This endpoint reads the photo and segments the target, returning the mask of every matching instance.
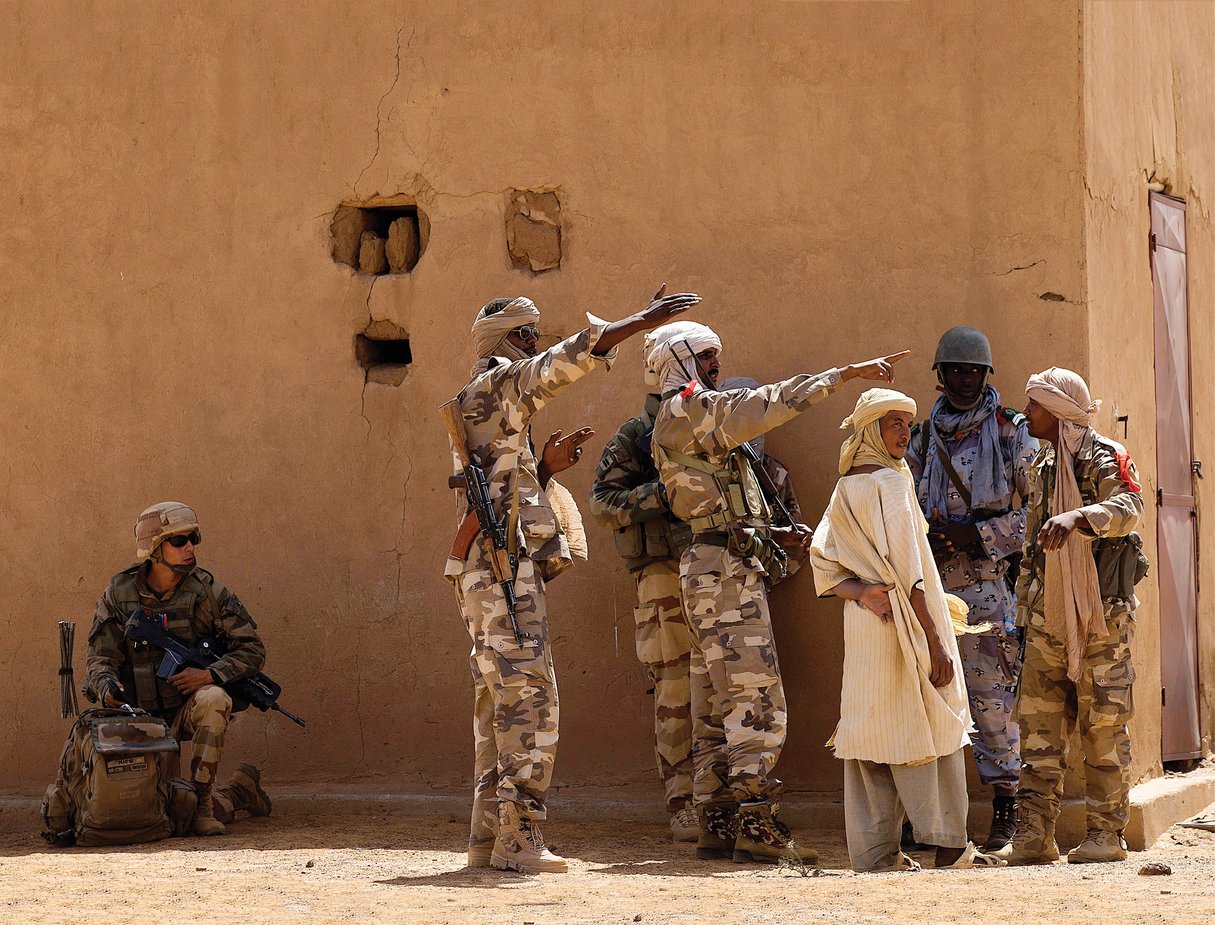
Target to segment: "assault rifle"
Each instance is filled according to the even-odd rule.
[[[458,531],[451,555],[463,561],[478,533],[495,578],[502,591],[516,642],[522,644],[522,637],[517,620],[514,582],[517,563],[515,557],[510,554],[507,541],[507,529],[499,517],[493,502],[484,470],[471,458],[459,398],[444,403],[439,409],[459,461],[463,469],[463,477],[455,476],[449,482],[450,487],[464,487],[470,511]]]
[[[157,677],[167,679],[177,674],[186,666],[207,669],[221,658],[226,650],[218,639],[201,638],[196,646],[190,646],[167,632],[157,617],[144,609],[133,609],[125,626],[124,633],[132,641],[143,641],[164,651],[164,656],[156,672]],[[301,727],[306,727],[306,721],[278,704],[277,699],[281,692],[281,686],[264,673],[259,672],[249,677],[224,684],[223,688],[232,698],[234,711],[240,711],[251,705],[263,712],[271,710],[281,713]]]

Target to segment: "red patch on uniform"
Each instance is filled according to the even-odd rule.
[[[690,398],[699,386],[697,379],[692,379],[679,394],[682,399],[686,400]]]
[[[1135,480],[1132,470],[1132,461],[1129,454],[1115,454],[1119,465],[1119,474],[1121,479],[1131,491],[1137,493],[1141,491],[1141,487]]]

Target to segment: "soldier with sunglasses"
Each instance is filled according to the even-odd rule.
[[[110,708],[130,704],[171,722],[172,734],[180,740],[192,739],[190,778],[198,796],[198,808],[192,827],[197,835],[223,835],[227,823],[242,809],[253,815],[269,815],[271,802],[260,786],[260,774],[253,765],[239,764],[227,787],[215,787],[216,774],[233,705],[222,685],[260,672],[265,660],[265,648],[256,631],[256,625],[238,597],[197,564],[196,549],[202,538],[196,512],[181,502],[161,502],[142,511],[135,526],[138,562],[113,577],[97,604],[88,642],[86,694]],[[155,675],[164,653],[160,649],[127,639],[124,630],[131,613],[142,610],[158,617],[168,633],[193,646],[202,636],[221,639],[227,651],[210,669],[186,667],[166,680]]]

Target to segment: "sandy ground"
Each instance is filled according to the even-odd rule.
[[[464,868],[465,822],[449,814],[424,817],[383,810],[286,814],[235,823],[225,838],[176,840],[126,848],[49,850],[36,834],[28,809],[0,811],[0,923],[134,923],[163,922],[254,923],[512,923],[516,925],[595,922],[689,923],[832,922],[1026,922],[1041,917],[1065,923],[1210,923],[1215,920],[1215,833],[1173,827],[1151,848],[1119,864],[1023,868],[988,871],[856,875],[847,870],[843,834],[832,831],[809,832],[805,840],[822,851],[821,870],[808,876],[794,870],[696,860],[693,845],[672,845],[660,825],[630,822],[555,820],[546,828],[550,843],[573,860],[571,874],[538,877]],[[1155,860],[1172,866],[1171,876],[1139,876],[1140,866]]]

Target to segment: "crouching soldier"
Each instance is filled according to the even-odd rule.
[[[1145,508],[1134,463],[1121,445],[1095,432],[1090,422],[1097,408],[1082,377],[1068,370],[1053,367],[1028,379],[1026,415],[1030,434],[1044,442],[1030,469],[1024,565],[1017,586],[1018,624],[1025,628],[1025,653],[1015,715],[1022,734],[1022,765],[1017,796],[1020,816],[1011,844],[1000,853],[1011,864],[1049,863],[1060,858],[1054,835],[1064,778],[1064,753],[1070,728],[1078,726],[1084,762],[1087,827],[1086,840],[1067,855],[1070,864],[1126,859],[1126,844],[1121,835],[1128,821],[1131,748],[1127,725],[1133,713],[1131,651],[1136,600],[1132,587],[1147,571],[1136,529]]]
[[[107,707],[135,706],[169,722],[172,735],[180,741],[193,740],[189,776],[199,800],[191,831],[199,835],[220,835],[241,809],[255,816],[269,815],[272,803],[260,786],[260,774],[253,765],[240,764],[227,787],[215,787],[216,775],[233,704],[221,685],[258,673],[266,657],[255,624],[238,598],[196,563],[196,547],[202,539],[196,512],[180,502],[161,502],[143,511],[135,526],[138,562],[114,576],[98,602],[88,641],[86,690]],[[154,615],[169,634],[192,646],[202,637],[221,638],[227,652],[208,669],[186,667],[166,680],[155,675],[164,653],[152,645],[129,640],[123,631],[131,614],[140,611]]]

